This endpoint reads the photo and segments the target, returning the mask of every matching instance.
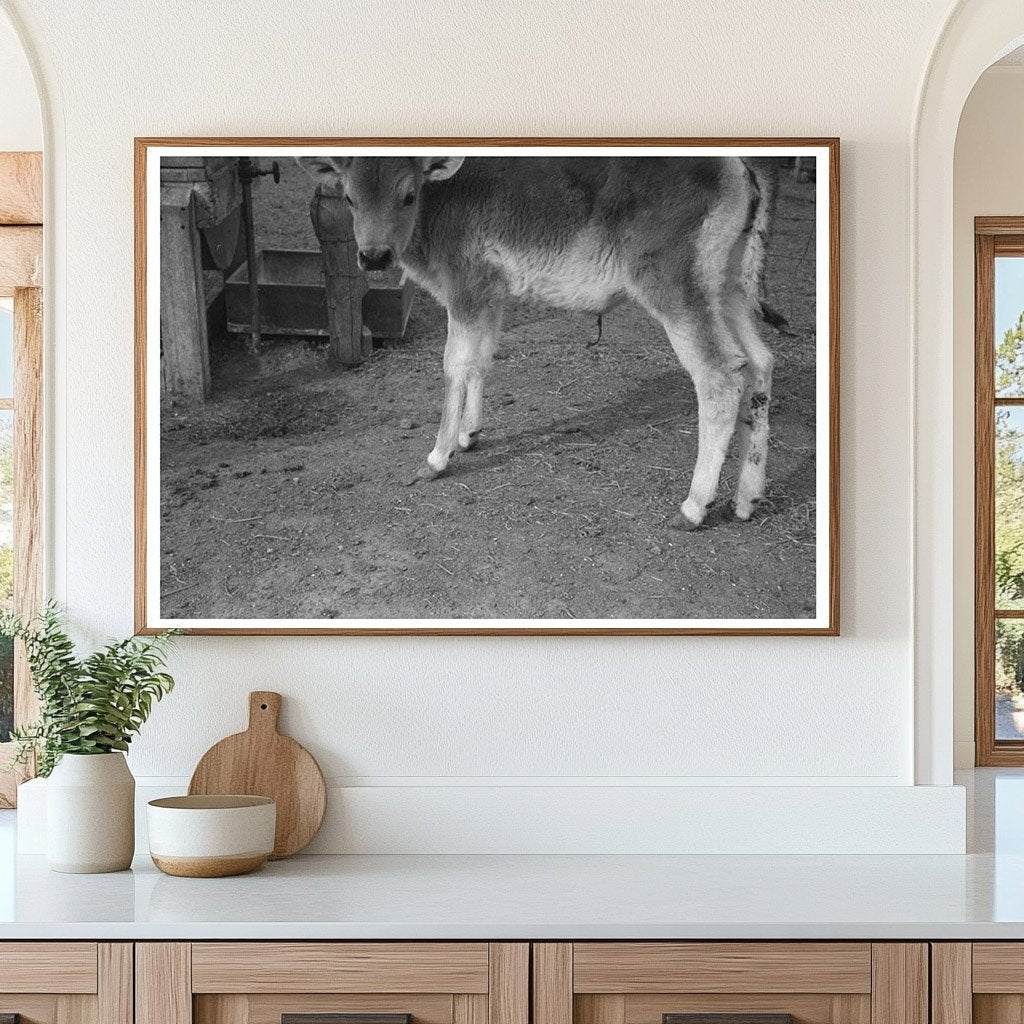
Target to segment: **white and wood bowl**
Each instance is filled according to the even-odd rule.
[[[244,795],[197,795],[156,799],[148,803],[147,816],[151,857],[155,865],[166,874],[187,877],[223,877],[248,873],[260,867],[272,855],[275,840],[276,803],[268,797]]]

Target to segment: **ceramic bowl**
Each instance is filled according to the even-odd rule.
[[[271,798],[245,795],[205,795],[161,798],[149,802],[147,812],[150,850],[153,863],[166,874],[188,877],[223,877],[247,873],[261,866],[273,852],[275,838],[276,805]]]

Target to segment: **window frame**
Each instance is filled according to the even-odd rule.
[[[13,606],[22,617],[31,617],[41,608],[43,589],[43,480],[42,445],[43,387],[42,196],[43,168],[41,152],[0,153],[0,298],[13,298],[14,340],[14,383],[12,400],[1,401],[0,406],[14,409],[14,474],[13,515],[14,557]],[[16,727],[35,720],[39,711],[22,644],[15,646],[14,673],[14,720]],[[18,784],[34,775],[34,764],[25,765],[12,772],[3,771],[16,753],[14,743],[0,743],[0,807],[15,807]]]
[[[998,740],[995,735],[996,679],[996,658],[995,635],[997,618],[1024,622],[1024,610],[996,610],[995,603],[995,421],[997,407],[1024,407],[1024,397],[997,399],[995,381],[995,259],[1002,256],[1024,257],[1024,216],[975,217],[975,762],[978,767],[1024,766],[1024,740]]]

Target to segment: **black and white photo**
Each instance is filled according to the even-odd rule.
[[[295,141],[138,139],[138,624],[144,631],[177,626],[201,632],[837,632],[838,143],[834,140],[632,141],[531,140],[517,146],[465,140]]]

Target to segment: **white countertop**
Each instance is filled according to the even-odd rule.
[[[902,938],[1024,938],[1024,856],[885,856],[879,857],[456,856],[301,857],[268,865],[256,874],[233,879],[195,880],[168,877],[140,859],[133,871],[101,876],[57,875],[48,870],[42,857],[20,859],[12,893],[0,898],[0,938],[225,939],[526,939],[649,938],[653,939]]]
[[[231,879],[190,880],[161,875],[147,858],[137,858],[132,871],[106,875],[61,875],[49,871],[42,856],[14,857],[12,812],[0,812],[0,938],[183,939],[888,939],[1024,939],[1024,772],[978,772],[958,780],[968,786],[972,854],[963,856],[310,856],[269,864],[255,874]]]

